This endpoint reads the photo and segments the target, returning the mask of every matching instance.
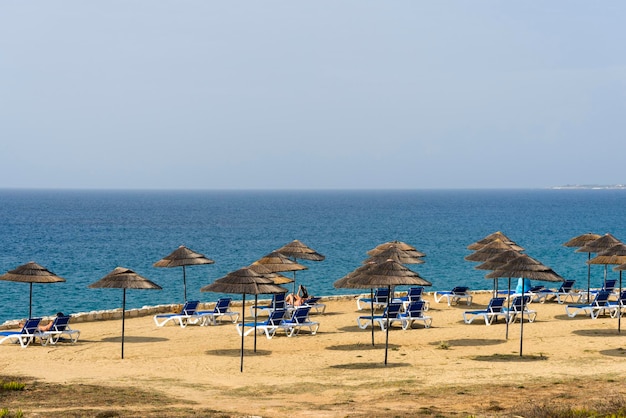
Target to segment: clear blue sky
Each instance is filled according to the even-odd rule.
[[[626,53],[626,1],[537,1],[211,1],[207,0],[41,1],[1,1],[0,6],[0,187],[33,188],[349,189],[358,188],[460,188],[537,187],[581,183],[626,183]]]

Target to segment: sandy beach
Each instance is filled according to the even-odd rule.
[[[485,308],[491,294],[475,293],[473,306],[437,303],[427,294],[434,325],[426,330],[421,324],[410,330],[394,327],[389,333],[388,365],[384,365],[385,332],[375,331],[375,348],[371,344],[371,331],[356,327],[356,316],[368,313],[357,311],[354,297],[325,298],[326,313],[310,316],[321,324],[316,336],[304,332],[288,339],[282,332],[270,340],[260,334],[257,338],[257,352],[253,352],[253,335],[245,338],[244,372],[240,373],[240,338],[232,322],[213,326],[156,326],[151,316],[126,319],[124,359],[120,359],[121,320],[82,322],[73,325],[82,332],[77,344],[62,343],[45,347],[37,343],[24,349],[15,344],[0,344],[0,365],[3,375],[62,385],[98,385],[115,388],[135,388],[155,393],[165,401],[164,414],[205,416],[211,410],[218,416],[251,416],[274,417],[303,416],[329,417],[348,416],[411,416],[418,415],[451,416],[506,416],[534,406],[552,404],[587,406],[597,400],[626,395],[623,377],[626,373],[626,331],[617,334],[617,320],[606,316],[593,320],[584,315],[567,318],[564,305],[553,302],[530,305],[538,314],[536,322],[523,324],[523,354],[520,358],[520,322],[510,325],[508,341],[503,321],[487,327],[480,319],[469,325],[463,323],[463,310]],[[155,406],[148,401],[131,405],[95,405],[86,416],[99,410],[114,411],[126,416],[140,416]],[[28,416],[46,416],[46,408],[25,402],[18,407]],[[74,408],[85,408],[77,398]]]

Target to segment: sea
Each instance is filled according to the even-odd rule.
[[[323,296],[359,293],[353,289],[335,289],[333,283],[360,266],[367,257],[366,252],[381,243],[398,240],[412,245],[425,254],[424,264],[406,266],[433,284],[427,290],[448,290],[457,285],[464,285],[476,290],[494,288],[493,280],[484,278],[488,271],[474,269],[477,264],[463,259],[471,253],[467,246],[498,230],[525,249],[525,253],[539,260],[565,278],[575,279],[578,287],[586,287],[588,254],[563,246],[567,240],[584,233],[611,234],[621,240],[626,238],[626,190],[602,189],[420,190],[234,191],[24,190],[0,189],[0,275],[33,260],[67,281],[58,283],[33,285],[32,316],[48,316],[60,311],[67,314],[121,308],[122,289],[92,289],[87,287],[120,266],[128,268],[160,285],[162,290],[126,290],[126,309],[184,302],[182,268],[153,268],[154,263],[183,245],[214,260],[215,264],[186,267],[187,298],[210,302],[223,295],[199,291],[202,287],[296,239],[325,256],[325,261],[297,260],[308,268],[296,273],[296,282],[307,287],[311,295]],[[28,317],[29,311],[29,284],[0,280],[0,322]],[[593,265],[591,269],[591,286],[600,286],[605,274],[603,266]],[[619,277],[609,266],[608,277]]]

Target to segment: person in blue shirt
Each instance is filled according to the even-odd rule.
[[[516,293],[518,294],[527,293],[531,288],[532,287],[530,279],[520,278],[519,277],[518,282],[516,288]]]

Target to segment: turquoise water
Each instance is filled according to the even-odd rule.
[[[566,240],[586,232],[609,233],[626,240],[626,190],[444,190],[388,191],[58,191],[0,190],[0,272],[5,272],[29,261],[34,261],[65,278],[67,282],[33,286],[33,315],[50,315],[59,310],[69,313],[120,308],[122,295],[119,289],[87,289],[88,285],[98,280],[118,266],[127,267],[161,285],[162,291],[127,290],[127,308],[182,302],[182,269],[153,268],[152,264],[182,244],[215,260],[215,264],[187,268],[188,298],[214,302],[218,295],[199,292],[200,288],[231,271],[247,265],[294,239],[298,239],[327,257],[323,262],[301,262],[309,269],[296,274],[314,295],[346,294],[354,291],[333,288],[333,282],[361,265],[368,250],[383,242],[397,239],[409,243],[426,253],[425,264],[408,266],[434,284],[430,290],[448,289],[456,285],[467,285],[474,289],[489,289],[493,282],[484,278],[486,272],[473,269],[476,264],[464,260],[468,245],[499,229],[526,249],[526,253],[551,267],[562,276],[586,285],[586,255],[562,246]],[[28,284],[0,281],[0,321],[28,316]],[[592,285],[599,286],[603,278],[603,266],[592,266]]]

